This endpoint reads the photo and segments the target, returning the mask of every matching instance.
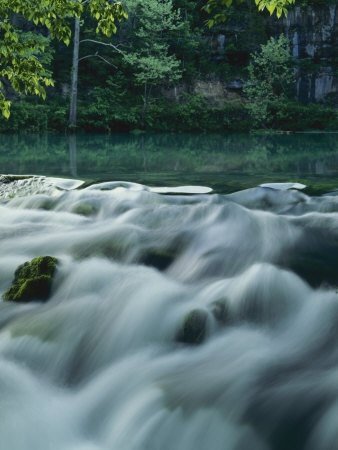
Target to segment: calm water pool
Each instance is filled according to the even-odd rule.
[[[127,180],[151,185],[208,184],[219,192],[231,192],[269,181],[301,181],[308,185],[310,194],[327,192],[338,189],[338,134],[320,134],[311,133],[288,135],[247,135],[235,134],[227,135],[205,134],[148,134],[78,135],[75,139],[65,135],[0,135],[0,173],[35,174],[82,178],[88,180]]]

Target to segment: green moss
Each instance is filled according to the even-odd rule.
[[[49,256],[42,256],[32,259],[31,261],[19,266],[15,272],[13,281],[11,287],[4,293],[3,298],[5,301],[28,302],[34,300],[46,301],[50,296],[53,279],[58,262],[56,258]]]

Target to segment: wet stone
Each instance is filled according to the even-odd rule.
[[[56,258],[49,256],[39,256],[19,266],[15,272],[13,281],[11,287],[4,293],[3,298],[6,301],[22,302],[39,301],[47,301],[51,292],[52,284],[58,262]]]
[[[183,323],[181,328],[177,334],[176,339],[179,342],[192,345],[196,345],[200,344],[205,340],[207,329],[207,321],[208,315],[206,311],[197,309],[188,313],[184,319]]]

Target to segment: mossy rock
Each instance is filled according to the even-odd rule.
[[[58,262],[56,258],[49,256],[39,256],[19,266],[15,272],[14,279],[10,288],[4,293],[3,298],[5,301],[26,302],[37,300],[40,301],[47,301],[51,292],[52,284]]]
[[[187,314],[183,321],[182,327],[177,334],[176,339],[179,342],[192,345],[196,345],[201,344],[204,340],[206,336],[207,328],[207,323],[208,315],[206,311],[197,309],[193,310]]]

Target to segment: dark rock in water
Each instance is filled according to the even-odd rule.
[[[44,301],[48,300],[51,290],[53,279],[58,262],[56,258],[49,256],[39,256],[19,266],[15,272],[14,279],[10,288],[4,293],[3,298],[5,301],[26,302],[37,300]]]
[[[221,300],[218,300],[212,303],[211,308],[212,313],[216,320],[222,324],[223,325],[225,325],[229,320],[229,310],[226,298]]]
[[[196,309],[187,314],[183,322],[181,330],[177,333],[176,341],[188,344],[195,345],[201,344],[204,340],[206,335],[207,327],[207,322],[208,314],[203,310],[198,310]]]
[[[338,286],[338,245],[335,237],[328,228],[324,234],[321,230],[308,229],[295,245],[290,248],[286,255],[283,255],[279,262],[280,265],[294,272],[312,286],[316,288],[322,285]]]
[[[13,182],[15,181],[22,180],[30,178],[32,178],[32,176],[28,176],[24,175],[23,176],[17,175],[0,175],[0,183],[4,184],[8,184]]]
[[[170,252],[163,250],[155,250],[153,249],[146,252],[141,258],[140,263],[149,266],[154,267],[161,271],[165,270],[174,262],[175,256]]]

